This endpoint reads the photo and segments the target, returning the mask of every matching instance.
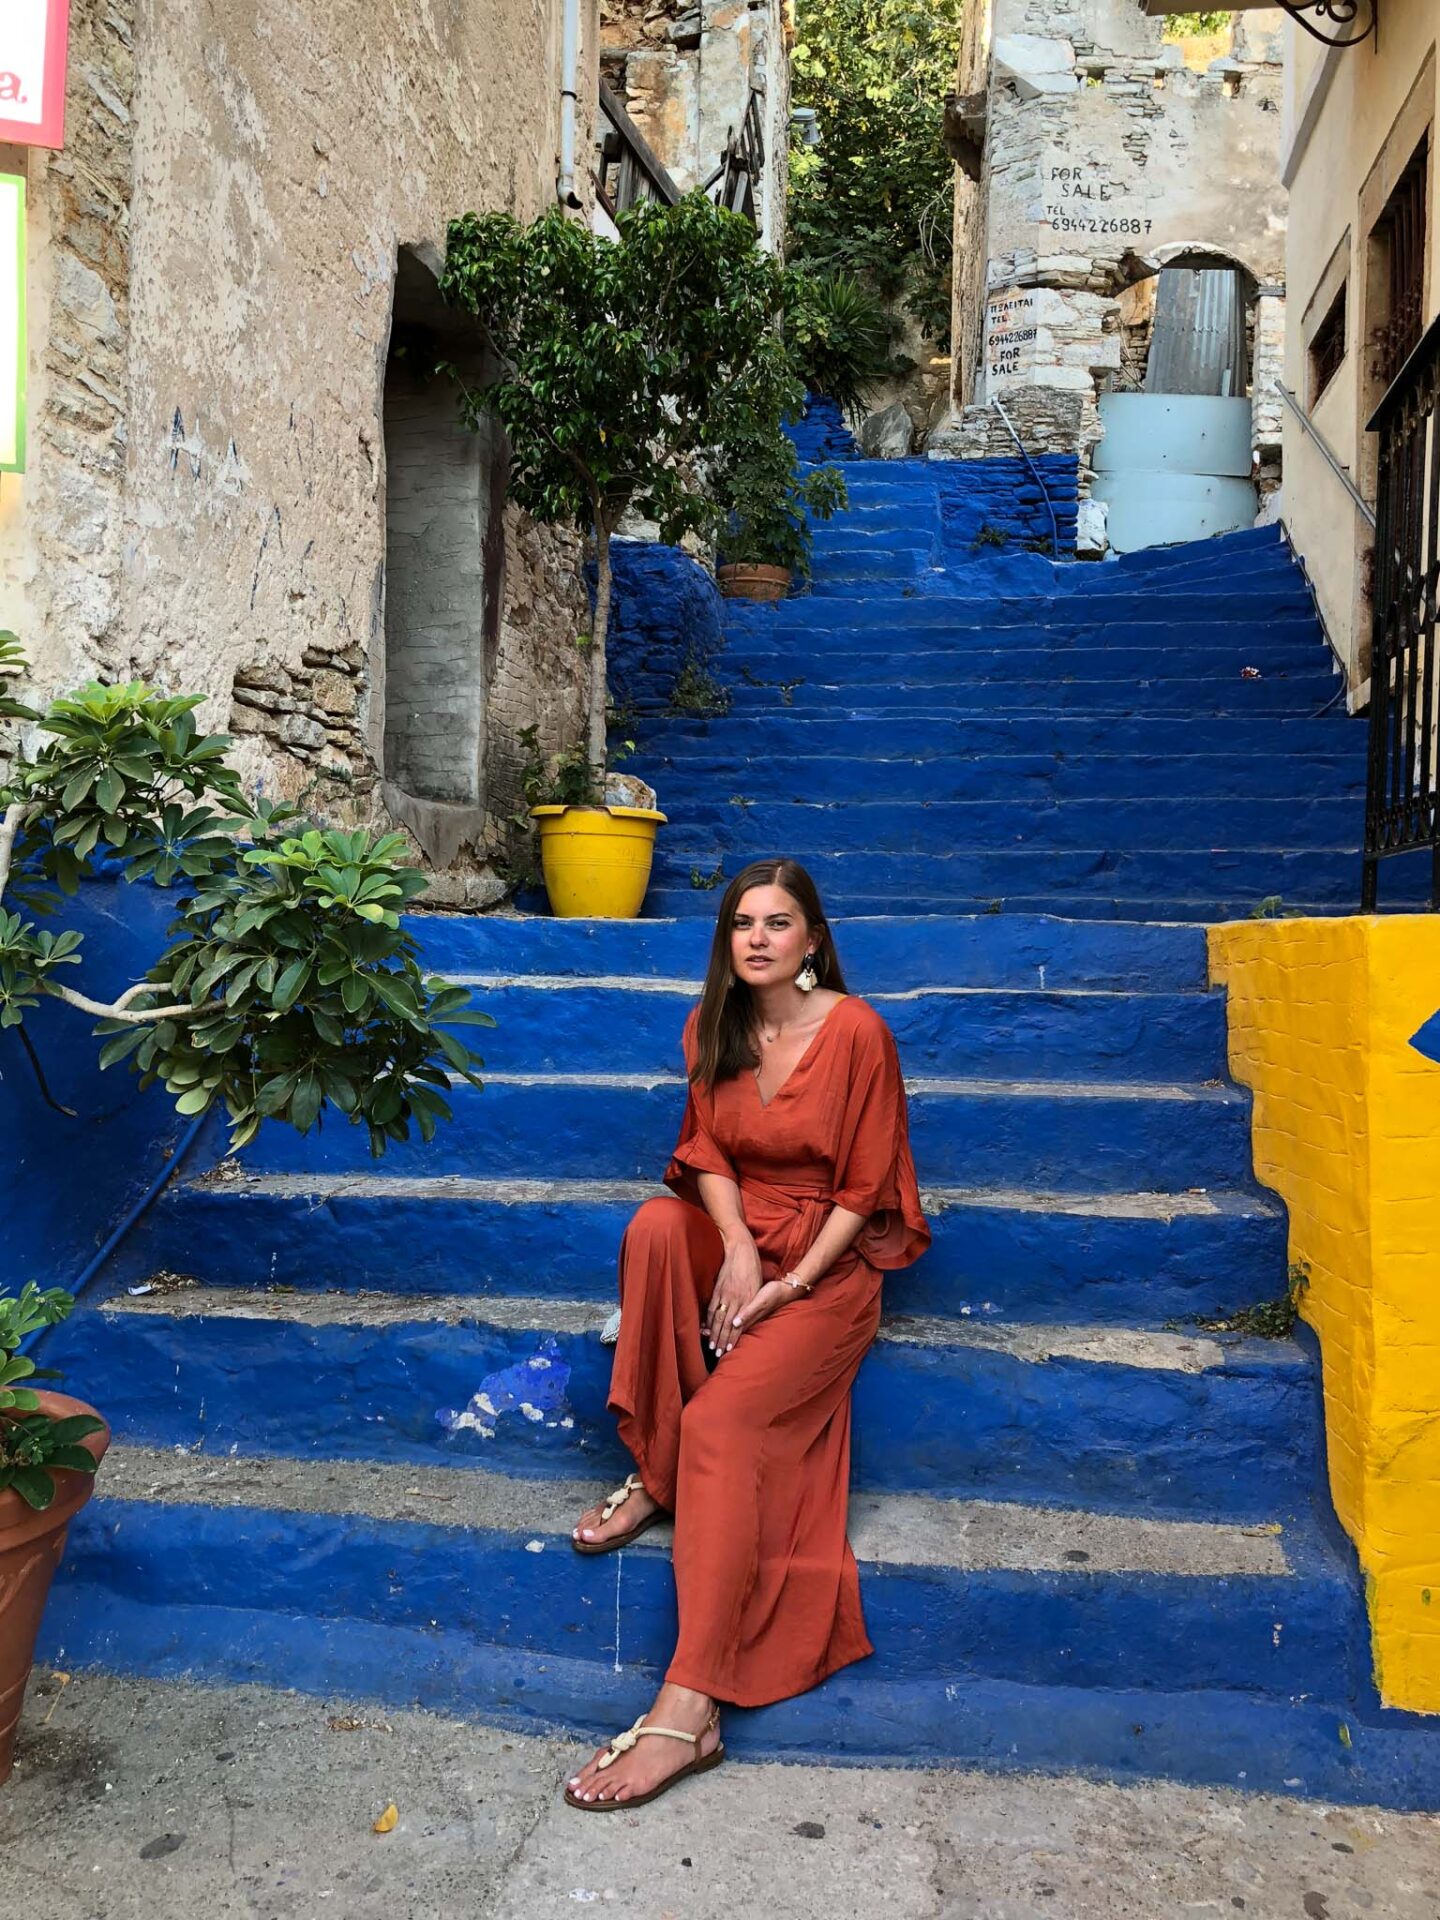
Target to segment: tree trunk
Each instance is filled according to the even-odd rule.
[[[610,533],[603,511],[597,512],[595,521],[597,560],[596,601],[590,652],[590,670],[587,751],[595,793],[595,804],[603,805],[608,751],[606,710],[607,706],[607,639],[612,587]]]

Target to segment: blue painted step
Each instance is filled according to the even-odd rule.
[[[907,1075],[1086,1080],[1201,1082],[1225,1072],[1225,1016],[1222,996],[968,988],[867,995],[894,1032]],[[492,1073],[567,1072],[581,1059],[590,1073],[635,1074],[680,1065],[680,1032],[697,996],[697,982],[595,985],[511,980],[476,987],[475,1000],[499,1023],[493,1032],[467,1031]]]
[[[715,665],[731,681],[749,672],[775,675],[780,669],[803,668],[827,680],[886,686],[902,679],[920,684],[955,677],[958,670],[980,677],[1024,677],[1083,674],[1086,678],[1147,677],[1164,668],[1193,677],[1238,673],[1251,664],[1263,672],[1331,672],[1334,664],[1305,621],[1274,622],[1267,631],[1184,625],[1162,628],[1118,626],[1083,635],[1039,625],[929,632],[904,636],[909,645],[879,649],[872,629],[835,630],[821,644],[818,636],[734,634]]]
[[[1300,717],[1317,714],[1336,693],[1331,677],[1323,669],[1304,675],[1221,682],[1179,674],[1124,683],[1108,679],[996,680],[964,683],[947,689],[896,685],[867,693],[852,686],[830,684],[813,674],[790,686],[740,684],[731,689],[734,719],[785,708],[818,713],[859,708],[894,721],[914,712],[1070,711],[1109,715],[1180,714],[1201,709],[1213,714],[1274,714]]]
[[[1157,1164],[1165,1166],[1171,1187],[1222,1185],[1245,1159],[1249,1135],[1249,1104],[1231,1087],[942,1080],[910,1082],[910,1131],[915,1156],[933,1182],[1054,1187],[1100,1192],[1135,1190]],[[462,1174],[499,1178],[644,1178],[662,1171],[678,1132],[685,1092],[680,1076],[650,1084],[596,1076],[556,1075],[532,1083],[488,1075],[483,1093],[461,1084],[450,1095],[455,1118],[427,1145],[416,1136],[388,1148],[385,1164],[397,1173]],[[265,1129],[240,1157],[250,1171],[342,1171],[370,1166],[366,1130],[331,1119],[304,1137],[287,1128]]]
[[[1002,1772],[1082,1770],[1128,1781],[1167,1776],[1219,1787],[1419,1810],[1432,1807],[1440,1779],[1431,1730],[1410,1716],[1312,1701],[1271,1702],[1223,1688],[1163,1695],[1131,1689],[1049,1688],[939,1676],[868,1693],[850,1668],[808,1695],[759,1712],[731,1711],[726,1717],[727,1747],[758,1759],[917,1763],[975,1766]],[[653,1700],[656,1674],[641,1665],[616,1675],[593,1662],[478,1647],[467,1634],[329,1621],[225,1604],[174,1611],[84,1584],[61,1584],[47,1610],[41,1658],[116,1671],[236,1683],[257,1681],[307,1692],[451,1714],[468,1712],[521,1729],[552,1728],[597,1742],[635,1719]]]
[[[1321,718],[1260,714],[1145,715],[976,711],[958,713],[933,701],[929,711],[886,712],[859,705],[847,715],[784,708],[713,718],[661,715],[647,717],[637,732],[646,752],[680,753],[688,742],[710,742],[710,751],[766,761],[773,755],[789,753],[804,757],[828,753],[885,757],[919,757],[1046,752],[1072,757],[1095,752],[1153,755],[1259,754],[1272,760],[1314,751],[1352,755],[1364,767],[1365,727],[1333,713]]]
[[[830,853],[935,854],[972,848],[1070,850],[1117,844],[1137,852],[1189,847],[1216,848],[1286,846],[1296,851],[1356,844],[1363,829],[1363,805],[1349,798],[1298,799],[1164,798],[1051,801],[1023,797],[910,804],[856,798],[847,801],[769,802],[753,806],[680,800],[672,803],[669,817],[673,838],[728,851],[750,846],[760,834],[772,845],[806,848],[811,856]]]
[[[946,802],[992,799],[1133,800],[1152,797],[1210,799],[1220,806],[1259,798],[1309,802],[1316,794],[1363,805],[1365,770],[1364,753],[1158,755],[966,754],[884,757],[814,753],[739,764],[731,757],[696,751],[706,744],[696,740],[672,753],[644,752],[624,760],[624,770],[662,789],[669,780],[693,803]]]
[[[1241,902],[1245,908],[1277,896],[1289,910],[1302,903],[1355,908],[1359,831],[1352,847],[1299,853],[1278,848],[1219,850],[1200,848],[1134,852],[1124,849],[984,852],[941,854],[809,853],[806,862],[832,912],[883,913],[887,904],[896,911],[973,912],[992,899],[1019,905],[1037,898],[1063,903],[1029,910],[1084,912],[1087,904],[1100,901],[1191,900]],[[756,821],[748,849],[732,854],[696,836],[689,849],[667,843],[656,859],[648,910],[659,911],[659,900],[694,889],[692,874],[708,881],[719,860],[733,874],[744,859],[802,851],[798,845],[777,845]],[[1417,873],[1404,898],[1424,899],[1424,881]],[[1392,897],[1400,898],[1401,875],[1397,866]],[[714,912],[711,900],[701,910]]]
[[[1063,627],[1079,632],[1105,627],[1163,628],[1180,613],[1184,624],[1239,622],[1254,628],[1276,618],[1314,618],[1308,589],[1291,579],[1264,591],[1188,593],[1180,610],[1144,592],[1095,592],[1085,596],[990,593],[969,597],[938,598],[872,593],[840,607],[815,605],[801,594],[771,606],[729,602],[725,626],[730,633],[880,629],[887,633],[985,631],[1013,625]]]
[[[669,1552],[653,1535],[625,1555],[618,1620],[615,1563],[578,1560],[565,1526],[593,1494],[582,1482],[565,1501],[510,1485],[511,1526],[443,1524],[468,1488],[445,1489],[431,1473],[411,1513],[431,1494],[434,1522],[345,1514],[103,1497],[90,1504],[72,1532],[65,1582],[186,1611],[226,1604],[238,1590],[263,1595],[267,1612],[423,1630],[437,1622],[497,1649],[662,1668],[677,1633]],[[1085,1568],[1086,1551],[1051,1569],[898,1560],[915,1500],[855,1502],[864,1605],[876,1652],[853,1677],[870,1694],[939,1672],[1043,1686],[1128,1686],[1154,1693],[1217,1685],[1282,1699],[1306,1690],[1318,1668],[1346,1680],[1358,1622],[1347,1570],[1296,1527],[1286,1529],[1285,1547],[1260,1562],[1279,1571],[1246,1572],[1245,1536],[1215,1525],[1189,1551],[1200,1564],[1183,1573]],[[1004,1519],[962,1503],[943,1502],[928,1523],[933,1530],[987,1522],[1005,1548]],[[259,1486],[259,1464],[233,1463],[215,1477]],[[881,1518],[885,1559],[867,1553],[867,1509]],[[1141,1549],[1164,1556],[1164,1529],[1152,1528]],[[366,1486],[366,1475],[341,1469],[330,1484]],[[1086,1538],[1083,1515],[1055,1515],[1069,1521],[1072,1538]],[[1202,1565],[1207,1548],[1221,1565],[1209,1574]],[[1015,1545],[1035,1551],[1022,1524]],[[269,1461],[278,1479],[288,1463]]]
[[[1015,915],[998,925],[988,917],[897,917],[837,921],[835,932],[851,986],[859,992],[959,985],[1203,991],[1209,982],[1205,935],[1193,928],[1141,924],[1111,929]],[[690,923],[558,921],[545,916],[422,914],[408,915],[405,924],[421,943],[426,967],[458,975],[542,975],[703,977],[710,938]]]
[[[147,1215],[110,1271],[116,1283],[140,1283],[165,1270],[219,1286],[284,1285],[304,1291],[355,1288],[474,1295],[514,1293],[613,1302],[620,1239],[637,1204],[659,1190],[651,1180],[631,1183],[305,1173],[192,1179],[172,1187]],[[1153,1327],[1192,1316],[1220,1317],[1279,1292],[1287,1232],[1280,1208],[1258,1192],[1051,1194],[1022,1190],[926,1189],[923,1196],[934,1240],[922,1263],[886,1279],[886,1301],[895,1312],[1025,1323],[1045,1322],[1060,1310],[1088,1324]]]
[[[76,1312],[47,1345],[47,1359],[85,1383],[118,1432],[131,1443],[294,1456],[441,1464],[472,1459],[520,1475],[624,1472],[625,1456],[604,1406],[611,1356],[597,1339],[604,1308],[563,1303],[196,1292]],[[1309,1507],[1321,1442],[1315,1364],[1292,1343],[1077,1328],[1005,1328],[893,1320],[863,1364],[854,1394],[853,1481],[860,1490],[917,1491],[1170,1517],[1260,1520]]]

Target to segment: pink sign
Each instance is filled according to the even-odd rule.
[[[0,141],[57,148],[63,144],[69,0],[0,0]]]

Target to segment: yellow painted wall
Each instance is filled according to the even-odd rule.
[[[1290,1260],[1310,1270],[1301,1311],[1317,1331],[1322,1349],[1331,1489],[1338,1514],[1356,1544],[1368,1586],[1377,1682],[1385,1704],[1440,1713],[1440,1067],[1410,1043],[1440,1009],[1440,916],[1235,923],[1210,929],[1211,980],[1227,988],[1232,1075],[1254,1091],[1254,1170],[1288,1204]]]

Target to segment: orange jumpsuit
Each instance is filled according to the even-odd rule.
[[[904,1088],[893,1036],[874,1009],[852,995],[836,1005],[768,1107],[750,1070],[710,1088],[694,1084],[666,1182],[678,1197],[645,1202],[628,1227],[619,1257],[622,1319],[608,1404],[648,1492],[674,1514],[679,1640],[667,1679],[731,1703],[753,1707],[798,1694],[873,1650],[863,1620],[856,1563],[847,1536],[851,1386],[879,1325],[882,1271],[908,1265],[929,1245],[909,1146]],[[783,1302],[708,1371],[702,1339],[704,1312],[724,1256],[720,1234],[699,1203],[697,1175],[706,1171],[735,1179],[767,1281],[795,1266],[836,1205],[869,1218],[856,1243],[808,1294]],[[695,1058],[693,1013],[684,1033],[687,1065]]]

